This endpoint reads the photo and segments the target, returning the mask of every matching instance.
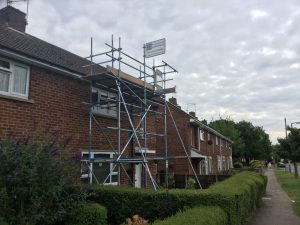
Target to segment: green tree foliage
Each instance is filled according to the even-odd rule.
[[[236,127],[240,134],[240,136],[244,143],[245,144],[244,149],[244,156],[247,160],[248,162],[253,159],[269,159],[270,157],[271,152],[272,148],[271,142],[269,138],[269,135],[264,131],[262,127],[255,126],[250,122],[245,121],[241,121],[236,124]]]
[[[268,134],[264,131],[262,127],[254,126],[251,122],[245,121],[241,121],[236,123],[229,118],[225,119],[221,118],[218,120],[212,121],[209,126],[221,133],[225,136],[230,138],[234,142],[232,148],[232,153],[234,157],[238,158],[243,157],[249,162],[253,159],[269,159],[272,151],[272,146]]]
[[[278,153],[282,158],[286,158],[290,159],[294,162],[295,172],[295,176],[298,177],[297,165],[297,161],[299,161],[300,159],[300,129],[296,128],[288,128],[290,127],[286,128],[290,131],[286,139],[279,138],[278,140],[279,144],[278,149]]]
[[[16,139],[12,136],[4,140],[0,140],[0,218],[2,218],[9,224],[27,225],[48,224],[60,224],[75,212],[79,207],[85,198],[78,188],[73,188],[67,181],[71,172],[66,170],[66,163],[68,160],[64,157],[63,150],[66,143],[60,143],[55,135],[50,137],[46,137],[43,141],[34,141],[29,138],[20,140]]]

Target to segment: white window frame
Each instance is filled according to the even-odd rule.
[[[209,169],[209,174],[212,174],[212,156],[210,156],[208,157]]]
[[[206,140],[204,138],[204,130],[200,129],[199,130],[200,136],[200,140],[202,141]]]
[[[26,65],[19,63],[6,59],[0,57],[0,60],[5,62],[9,63],[10,67],[8,70],[8,68],[0,67],[0,70],[5,72],[9,73],[9,81],[8,92],[2,91],[0,91],[0,94],[3,95],[21,98],[26,99],[28,99],[29,91],[30,72],[30,67]],[[20,93],[16,92],[13,91],[15,71],[15,67],[17,66],[21,67],[27,70],[27,74],[25,94]]]
[[[217,161],[218,169],[217,167],[219,173],[220,172],[222,171],[222,167],[221,156],[217,156]]]
[[[216,140],[216,144],[218,147],[219,143],[219,139],[217,135],[215,139]]]
[[[92,152],[87,151],[83,151],[81,154],[83,158],[84,155],[89,155],[90,153],[90,159],[93,160],[96,153],[97,154],[104,154],[109,155],[110,160],[111,159],[114,158],[114,154],[116,153],[109,151],[90,151]],[[112,176],[114,176],[118,175],[118,172],[116,171],[112,171],[113,167],[114,167],[114,163],[110,163],[110,170],[111,172],[109,177],[105,183],[102,184],[107,185],[118,185],[118,182],[112,182]],[[89,183],[91,183],[92,185],[94,177],[92,173],[93,167],[93,162],[89,162],[90,170],[89,174],[82,174],[81,177],[83,179],[87,178],[88,180],[89,178]],[[109,175],[108,173],[107,176]],[[94,163],[96,163],[95,161]]]
[[[97,93],[97,102],[93,102],[94,106],[92,108],[92,112],[97,115],[102,115],[113,118],[117,118],[117,100],[118,96],[117,93],[112,92],[101,89],[96,87],[92,87],[92,94],[95,93]],[[109,99],[114,99],[115,97],[115,103],[113,103],[109,102]],[[101,105],[101,101],[106,101],[106,104],[103,106]],[[106,98],[106,100],[103,100],[101,99]],[[110,105],[115,105],[113,106]],[[111,106],[111,110],[110,108]]]
[[[225,156],[222,156],[222,171],[227,170],[226,165],[226,160]]]

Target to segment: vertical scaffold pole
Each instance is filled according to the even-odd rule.
[[[121,88],[119,88],[118,95],[118,136],[117,134],[118,142],[118,153],[120,156],[121,148],[121,92]],[[118,85],[120,85],[119,79],[120,79],[121,61],[121,38],[119,37],[118,59]],[[121,185],[121,176],[120,172],[121,172],[120,168],[120,164],[118,164],[118,184]],[[113,48],[112,50],[114,50]]]
[[[166,94],[164,94],[164,132],[165,150],[165,181],[167,189],[168,191],[168,177],[169,173],[168,156],[168,145],[167,140],[168,142],[167,133],[167,103]],[[163,88],[165,91],[166,87],[166,74],[165,67],[164,65],[163,79],[164,79],[163,84]]]
[[[89,172],[89,183],[92,184],[92,178],[93,180],[92,173],[92,168],[91,157],[92,139],[92,104],[93,106],[92,97],[92,82],[90,85],[90,99],[89,116],[89,160],[88,164]],[[94,74],[93,73],[93,40],[91,36],[90,43],[90,75]]]
[[[143,114],[145,114],[145,105],[147,104],[146,99],[147,101],[146,83],[146,57],[145,53],[146,49],[146,45],[144,43],[143,48],[143,63],[144,69],[143,67],[144,73],[144,102],[142,110],[143,110]],[[146,122],[147,118],[146,116],[144,117],[143,128],[144,146],[145,151],[147,147],[147,133],[146,131],[147,127],[145,126],[147,126]],[[145,176],[145,187],[147,187],[147,173],[146,171],[144,172]],[[145,153],[145,157],[147,155],[146,151]],[[150,174],[150,171],[149,172]]]

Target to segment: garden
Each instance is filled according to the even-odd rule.
[[[73,165],[77,161],[72,159],[64,150],[68,141],[58,141],[56,136],[50,134],[42,141],[26,138],[19,140],[12,137],[0,141],[0,225],[16,224],[23,225],[35,225],[39,224],[52,225],[90,225],[104,225],[109,224],[113,225],[128,224],[136,225],[151,224],[157,225],[180,224],[186,224],[239,225],[243,223],[251,211],[258,207],[265,191],[267,179],[259,173],[246,171],[238,173],[223,181],[212,185],[207,189],[200,190],[194,189],[173,189],[169,190],[161,189],[157,191],[146,189],[138,189],[126,187],[117,187],[97,185],[81,185],[73,179],[78,171],[73,170],[79,166]]]

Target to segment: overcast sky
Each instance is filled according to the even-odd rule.
[[[167,51],[165,55],[156,59],[157,64],[159,59],[164,59],[179,71],[170,85],[176,85],[178,102],[186,109],[188,103],[196,104],[197,115],[201,119],[216,119],[221,115],[225,117],[229,116],[236,121],[245,120],[251,121],[255,126],[262,126],[270,135],[272,141],[284,136],[284,117],[290,123],[300,120],[300,0],[209,0],[107,0],[91,0],[87,1],[77,0],[31,0],[29,4],[29,23],[26,31],[31,34],[82,56],[90,55],[90,37],[94,38],[94,52],[106,51],[105,42],[110,42],[111,35],[122,38],[122,46],[125,51],[142,60],[142,47],[143,43],[166,37],[167,43]],[[24,3],[15,3],[15,7],[22,9]],[[189,110],[194,110],[195,106],[189,105]],[[151,64],[153,60],[147,60]]]

